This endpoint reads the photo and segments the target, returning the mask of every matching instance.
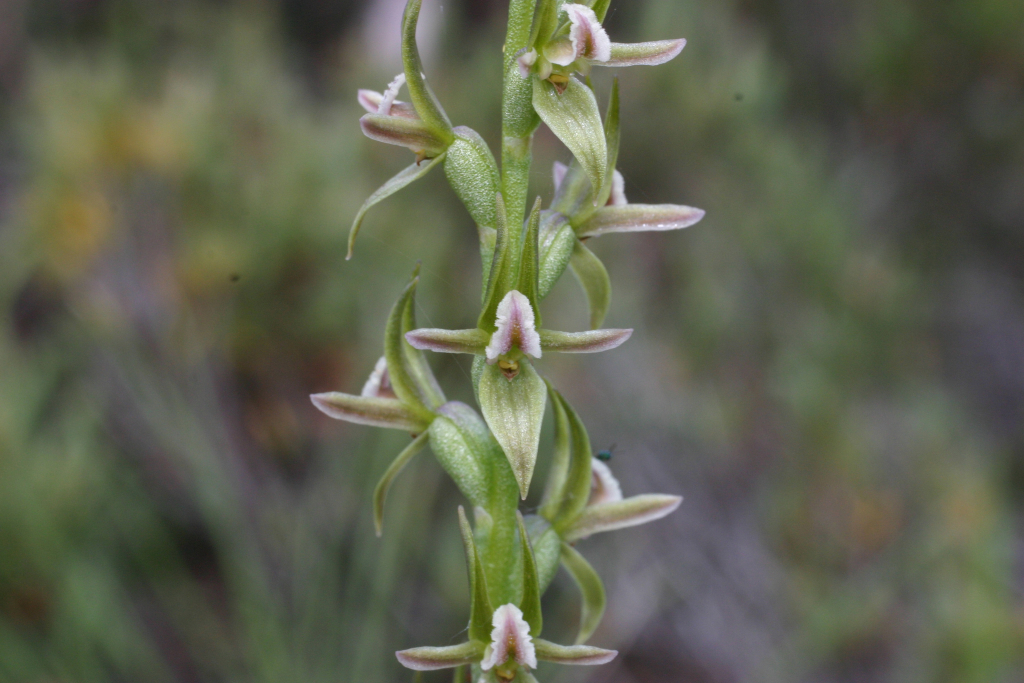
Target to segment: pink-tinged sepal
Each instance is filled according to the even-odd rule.
[[[588,218],[576,227],[577,235],[581,238],[595,237],[610,233],[623,233],[677,230],[689,227],[700,221],[706,215],[703,210],[691,207],[678,205],[659,205],[630,204],[623,206],[607,206],[597,210]]]
[[[616,348],[628,340],[632,333],[633,329],[600,329],[581,332],[562,332],[546,330],[540,330],[539,334],[541,347],[550,351],[566,353],[593,353],[605,351]]]
[[[534,358],[542,357],[541,340],[535,326],[535,314],[528,298],[517,290],[510,290],[498,305],[495,324],[497,329],[492,335],[485,351],[488,364],[497,363],[500,358],[509,354],[516,347],[525,354]]]
[[[539,638],[534,641],[536,654],[538,659],[566,665],[602,665],[610,662],[617,656],[618,652],[614,650],[610,650],[584,645],[563,646]]]
[[[563,537],[569,543],[588,537],[592,534],[636,526],[663,518],[678,508],[682,501],[682,497],[662,494],[647,494],[630,497],[619,501],[588,505],[574,522],[569,526]]]
[[[366,114],[360,120],[360,126],[365,136],[380,142],[405,147],[416,153],[419,159],[432,159],[443,153],[451,141],[440,136],[429,126],[419,119],[409,119],[401,117],[376,114]]]
[[[639,43],[610,43],[609,57],[602,66],[614,67],[637,66],[651,66],[663,64],[673,59],[680,54],[686,44],[686,39],[677,39]]]
[[[428,671],[453,668],[478,661],[482,655],[485,647],[484,643],[471,641],[457,645],[444,647],[419,647],[396,652],[396,656],[400,663],[407,668],[418,671]]]
[[[429,422],[416,414],[397,399],[358,396],[336,392],[314,394],[310,397],[314,405],[329,417],[357,424],[402,430],[417,434],[427,428]]]
[[[450,330],[431,328],[422,328],[406,333],[405,338],[412,347],[417,349],[443,353],[462,353],[482,355],[489,340],[488,334],[478,329]]]
[[[531,669],[537,669],[537,657],[529,625],[524,619],[522,611],[516,606],[510,603],[496,609],[492,619],[491,643],[487,647],[480,665],[482,670],[488,671],[494,668],[502,669],[511,663]]]

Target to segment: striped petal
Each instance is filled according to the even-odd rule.
[[[363,425],[397,429],[414,433],[422,432],[429,425],[426,421],[418,417],[398,399],[357,396],[336,392],[313,394],[310,398],[315,406],[324,413],[332,418]]]
[[[612,661],[619,652],[591,646],[583,645],[563,646],[539,638],[534,640],[538,659],[566,665],[602,665]]]
[[[418,671],[426,671],[453,668],[474,662],[479,660],[483,653],[484,646],[481,642],[470,641],[459,645],[444,647],[421,647],[396,652],[396,656],[400,663],[407,668]]]
[[[417,349],[445,353],[456,353],[483,354],[488,342],[488,334],[478,329],[450,330],[431,328],[422,328],[406,333],[405,338],[412,347]]]

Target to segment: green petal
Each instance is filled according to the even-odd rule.
[[[478,328],[492,333],[496,328],[495,321],[498,304],[507,292],[514,288],[519,244],[517,237],[509,228],[503,197],[500,193],[496,195],[496,239],[492,262],[489,272],[488,284],[484,295],[483,306],[478,322]]]
[[[438,164],[444,160],[446,155],[442,154],[425,164],[416,163],[408,167],[386,182],[365,201],[356,216],[349,234],[347,260],[352,258],[355,240],[365,216],[370,209],[379,203],[427,174]]]
[[[676,230],[689,227],[700,221],[706,215],[703,210],[691,207],[678,205],[657,205],[629,204],[624,206],[610,206],[599,209],[578,226],[577,233],[580,238],[595,237],[610,233],[626,233]]]
[[[402,345],[407,363],[407,369],[419,394],[430,409],[435,410],[447,400],[431,369],[423,351],[406,343]],[[411,297],[407,300],[403,313],[401,330],[403,337],[416,328],[415,297]]]
[[[374,523],[377,536],[381,536],[383,532],[383,518],[385,501],[392,482],[411,460],[416,455],[425,447],[429,438],[428,432],[423,432],[418,436],[396,457],[378,483],[373,494],[373,501]]]
[[[606,139],[597,103],[592,91],[573,77],[570,77],[566,89],[560,94],[549,81],[534,80],[533,104],[537,112],[552,131],[570,150],[581,165],[593,187],[603,188],[608,174],[608,152]]]
[[[588,640],[600,623],[606,606],[606,598],[603,583],[594,569],[574,548],[567,543],[563,543],[561,557],[563,565],[574,579],[581,591],[582,599],[580,625],[576,643],[581,644]]]
[[[565,484],[568,474],[571,461],[571,427],[562,397],[550,384],[546,382],[553,409],[555,424],[553,456],[547,477],[546,485],[539,512],[547,520],[554,520],[557,516],[563,501]]]
[[[552,397],[557,399],[564,410],[570,427],[571,443],[571,462],[562,491],[560,505],[557,512],[551,520],[553,525],[560,533],[576,519],[588,502],[592,486],[592,474],[591,470],[592,452],[588,434],[578,415],[557,391],[552,391]]]
[[[581,241],[577,240],[570,261],[570,265],[574,274],[581,285],[587,297],[590,313],[590,325],[593,330],[599,328],[603,322],[610,305],[611,291],[611,285],[609,276],[602,262]]]
[[[484,418],[507,457],[518,484],[522,499],[526,498],[536,462],[547,394],[545,385],[530,363],[523,359],[518,374],[510,381],[497,365],[487,365],[483,370],[479,384],[479,399]]]

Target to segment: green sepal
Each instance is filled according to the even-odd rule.
[[[608,175],[608,152],[606,139],[597,102],[592,91],[574,77],[570,77],[564,91],[560,94],[551,82],[534,79],[533,103],[536,111],[556,136],[568,147],[580,164],[594,188],[603,188]]]
[[[424,448],[429,439],[429,433],[425,431],[419,435],[398,455],[378,482],[373,494],[373,503],[374,523],[376,534],[379,538],[383,532],[383,517],[386,498],[392,482],[411,460],[416,455]]]
[[[619,81],[615,77],[604,122],[604,129],[607,148],[607,173],[605,182],[593,203],[595,207],[603,206],[607,204],[612,191],[613,177],[619,154],[621,137],[620,118],[620,104]]]
[[[553,454],[547,477],[546,485],[539,511],[546,520],[555,520],[562,504],[563,494],[571,460],[571,426],[562,397],[550,384],[546,382],[555,420]]]
[[[564,646],[541,639],[534,639],[533,643],[535,647],[536,655],[539,660],[562,664],[579,665],[602,665],[611,661],[618,655],[617,651],[583,645]]]
[[[497,307],[501,300],[514,286],[515,280],[519,241],[508,224],[503,195],[499,193],[496,196],[496,241],[481,313],[478,322],[478,328],[492,333],[497,329],[495,324]]]
[[[495,486],[492,477],[501,475],[492,464],[496,460],[500,461],[499,448],[484,422],[471,407],[459,402],[450,402],[440,407],[436,416],[429,429],[431,447],[441,465],[452,478],[460,490],[474,506],[488,508],[491,503],[491,494]]]
[[[529,533],[537,569],[539,588],[541,595],[545,592],[556,574],[560,559],[561,539],[547,520],[537,515],[527,515],[524,521]]]
[[[449,144],[453,140],[452,125],[424,79],[422,65],[416,41],[416,31],[421,4],[421,0],[408,0],[404,14],[402,29],[402,55],[407,87],[413,104],[420,118]]]
[[[581,242],[577,239],[570,260],[570,265],[587,298],[590,314],[590,328],[595,329],[601,327],[610,305],[611,293],[611,283],[607,270],[598,257]]]
[[[347,260],[352,258],[355,240],[365,216],[370,209],[382,201],[424,176],[445,159],[445,155],[443,153],[425,164],[415,163],[403,170],[386,182],[366,200],[356,215],[349,233]]]
[[[579,631],[575,643],[581,644],[588,640],[600,623],[606,606],[606,597],[603,582],[598,574],[582,555],[567,543],[563,543],[561,549],[561,557],[562,563],[579,587],[582,595],[581,613]]]
[[[568,220],[561,214],[545,210],[542,214],[541,227],[539,239],[540,247],[538,274],[538,296],[541,300],[546,297],[568,266],[576,241],[576,235]]]
[[[427,406],[433,411],[446,402],[446,397],[430,367],[425,354],[422,350],[415,348],[405,342],[402,346],[408,365],[408,371],[414,382],[415,387]],[[408,297],[403,313],[401,331],[403,336],[416,328],[415,297]]]
[[[416,383],[411,368],[409,346],[404,336],[404,321],[407,306],[413,305],[418,279],[419,266],[417,265],[411,280],[392,309],[385,327],[384,353],[393,390],[400,401],[413,412],[418,414],[428,421],[433,419],[433,412],[424,401],[424,397]]]
[[[598,21],[603,23],[604,21],[610,6],[611,0],[595,0],[591,7],[595,14]]]
[[[563,0],[539,0],[539,2],[531,36],[530,45],[539,51],[548,41],[558,27],[558,15]]]
[[[474,540],[473,531],[467,518],[463,507],[459,506],[458,510],[461,535],[463,540],[469,574],[471,597],[470,617],[468,628],[468,635],[471,640],[490,642],[491,623],[494,610],[489,598],[484,570]]]
[[[587,506],[564,532],[564,539],[569,543],[588,537],[593,534],[631,527],[647,523],[665,517],[676,509],[683,500],[679,496],[663,494],[642,494],[621,500]]]
[[[494,198],[501,188],[501,182],[498,167],[492,152],[481,136],[475,130],[461,126],[454,129],[455,138],[448,148],[444,169],[451,186],[464,205],[477,225],[494,228],[496,224],[496,210]]]
[[[581,420],[574,410],[557,391],[552,390],[551,395],[564,411],[569,428],[571,448],[570,464],[559,496],[558,511],[550,519],[552,524],[560,534],[577,518],[589,500],[592,484],[592,474],[591,470],[592,452],[589,437]]]
[[[539,328],[541,324],[541,317],[539,307],[540,298],[539,293],[539,231],[542,201],[538,196],[530,215],[527,224],[519,267],[518,283],[516,289],[527,297],[534,312],[535,318],[535,326]]]
[[[479,381],[479,397],[483,416],[507,458],[517,481],[522,499],[526,499],[536,462],[547,395],[545,384],[530,363],[525,358],[520,361],[519,372],[510,381],[497,365],[488,365],[484,368]]]
[[[523,597],[519,607],[522,611],[524,620],[530,625],[530,634],[534,637],[539,636],[542,630],[543,622],[541,607],[541,592],[537,566],[531,541],[521,513],[517,509],[516,514],[519,532],[521,552],[523,560]]]

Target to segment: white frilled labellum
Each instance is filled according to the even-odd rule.
[[[505,356],[514,348],[518,348],[525,354],[534,358],[540,358],[542,354],[540,337],[535,327],[535,315],[528,298],[517,290],[510,290],[497,306],[496,325],[497,329],[492,335],[490,342],[486,348],[485,353],[488,364],[496,364],[501,356]]]
[[[607,33],[590,7],[580,4],[568,4],[563,6],[570,20],[571,25],[569,38],[574,52],[573,58],[563,66],[580,58],[596,62],[607,62],[611,57],[611,42]]]
[[[493,616],[491,638],[492,642],[487,648],[480,665],[482,670],[488,671],[495,667],[500,667],[511,660],[520,666],[532,669],[537,668],[537,658],[528,623],[524,620],[522,611],[513,604],[506,604],[496,609]]]
[[[391,398],[395,398],[395,394],[391,388],[388,373],[386,357],[382,356],[378,361],[374,369],[364,385],[361,392],[361,396],[366,397]]]
[[[594,457],[591,464],[592,480],[591,494],[588,503],[590,505],[621,501],[623,497],[619,482],[614,476],[607,464]]]

